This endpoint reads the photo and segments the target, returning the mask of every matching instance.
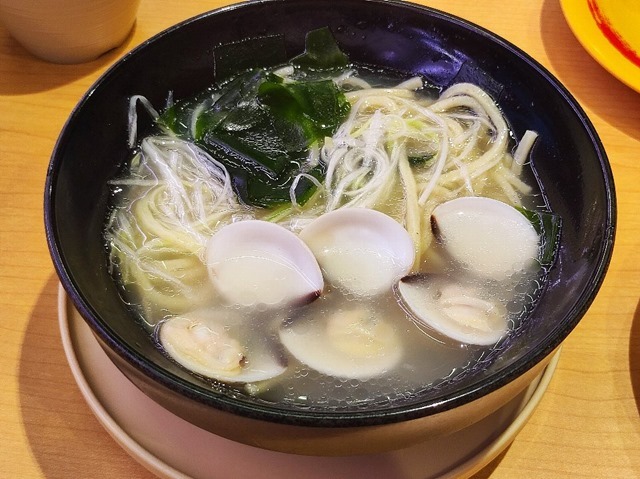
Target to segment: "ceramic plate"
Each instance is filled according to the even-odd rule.
[[[633,89],[640,92],[640,3],[635,0],[561,0],[563,13],[573,33],[589,54],[614,76]]]
[[[179,418],[157,404],[137,389],[113,364],[100,347],[90,329],[68,300],[64,290],[59,288],[59,320],[63,346],[74,377],[86,401],[98,420],[119,445],[146,468],[160,477],[168,479],[277,478],[336,479],[360,477],[394,479],[459,478],[469,477],[493,460],[510,444],[529,418],[546,390],[557,364],[559,352],[554,356],[545,370],[529,387],[501,409],[467,429],[453,434],[445,440],[429,440],[402,450],[382,454],[342,457],[317,457],[292,455],[260,449],[230,441],[203,430]]]

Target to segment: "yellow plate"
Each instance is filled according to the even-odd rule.
[[[582,45],[593,58],[618,79],[640,93],[640,2],[636,0],[560,0],[563,13],[572,31]]]

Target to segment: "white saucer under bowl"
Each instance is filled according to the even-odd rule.
[[[89,407],[106,430],[133,458],[161,478],[176,479],[276,478],[337,479],[358,477],[394,479],[457,478],[468,477],[482,469],[508,446],[528,420],[547,388],[559,359],[559,350],[543,372],[528,388],[499,410],[476,424],[445,438],[427,439],[422,443],[400,450],[381,454],[339,457],[298,456],[256,448],[222,438],[188,423],[160,406],[135,387],[114,365],[102,350],[93,334],[60,287],[58,306],[63,347],[73,375]]]

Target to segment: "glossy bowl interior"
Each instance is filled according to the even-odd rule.
[[[65,125],[52,156],[45,191],[45,224],[51,255],[63,286],[111,358],[140,388],[170,410],[209,430],[240,440],[246,439],[226,432],[240,425],[251,428],[252,420],[267,432],[272,427],[304,428],[311,437],[316,430],[329,437],[369,428],[378,429],[427,417],[440,417],[509,388],[518,378],[524,377],[549,357],[581,319],[597,293],[609,263],[615,232],[615,195],[611,172],[603,147],[587,116],[565,88],[537,62],[504,40],[459,18],[404,2],[345,0],[340,2],[295,0],[251,2],[213,11],[170,28],[141,45],[115,64],[83,97]],[[430,391],[392,406],[353,411],[305,411],[267,403],[210,386],[177,367],[158,351],[149,335],[136,323],[109,275],[102,235],[108,197],[106,182],[131,155],[127,142],[128,99],[133,95],[145,95],[155,106],[163,105],[170,90],[175,98],[187,97],[209,86],[216,79],[212,53],[214,46],[262,35],[283,34],[289,55],[301,53],[307,31],[329,25],[342,49],[356,62],[422,75],[443,88],[455,82],[470,81],[486,89],[498,102],[518,139],[529,128],[541,134],[532,152],[535,169],[552,210],[563,218],[561,245],[546,291],[518,334],[508,340],[495,362],[452,387]],[[260,438],[246,441],[264,447],[290,451],[290,446],[266,444]],[[398,447],[402,439],[376,449]],[[222,433],[216,424],[227,423]],[[420,432],[413,431],[411,438],[420,438]]]

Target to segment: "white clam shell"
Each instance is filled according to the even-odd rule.
[[[273,378],[283,373],[286,369],[284,358],[279,356],[265,344],[248,344],[243,340],[238,323],[238,319],[231,311],[215,310],[204,310],[184,315],[172,317],[159,324],[158,338],[163,348],[175,361],[196,374],[230,383],[244,383],[260,381]]]
[[[348,309],[341,309],[333,313],[324,321],[295,321],[291,324],[282,328],[280,332],[280,340],[293,356],[311,368],[326,375],[339,378],[364,380],[381,375],[393,369],[399,362],[403,354],[402,344],[396,332],[389,323],[376,317],[372,311],[360,306],[353,306]]]
[[[301,231],[300,236],[314,253],[328,281],[340,288],[360,296],[369,296],[389,291],[394,284],[411,269],[415,258],[414,246],[410,236],[404,227],[392,218],[378,211],[365,208],[342,208],[325,214],[316,219]]]
[[[297,302],[303,303],[317,298],[323,290],[324,282],[320,268],[313,254],[299,237],[285,228],[269,222],[257,220],[246,220],[226,225],[210,238],[207,244],[206,261],[210,278],[215,288],[228,303],[244,306],[262,305],[273,306]]]
[[[500,201],[484,197],[462,197],[438,205],[433,211],[431,219],[434,232],[449,254],[458,262],[464,265],[477,275],[496,280],[503,280],[533,264],[538,255],[539,245],[539,236],[530,221],[516,209],[509,205]]]
[[[398,291],[404,304],[417,320],[441,334],[463,343],[482,345],[490,345],[495,343],[503,337],[508,331],[508,314],[505,306],[483,297],[476,289],[431,276],[412,276],[402,279],[398,284]]]

